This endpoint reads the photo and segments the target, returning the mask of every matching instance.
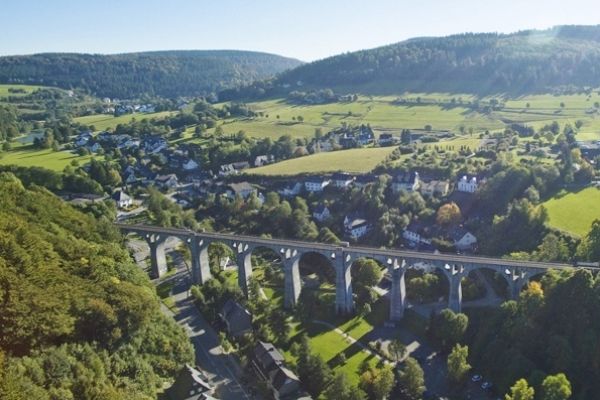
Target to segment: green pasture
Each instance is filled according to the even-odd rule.
[[[32,166],[42,167],[56,171],[61,171],[74,160],[78,161],[81,164],[85,164],[93,157],[92,155],[80,156],[68,151],[60,151],[56,152],[51,149],[35,149],[30,146],[22,146],[7,152],[0,153],[0,165],[15,165],[27,167]]]
[[[376,165],[383,161],[396,147],[382,147],[380,148],[364,148],[318,153],[302,157],[287,160],[262,167],[250,169],[247,173],[257,175],[291,175],[327,172],[343,171],[357,173],[365,173],[374,169]]]
[[[93,125],[96,129],[100,131],[102,130],[113,129],[119,124],[125,124],[130,122],[134,119],[140,121],[146,119],[158,119],[166,117],[174,113],[171,111],[162,111],[164,112],[148,113],[142,113],[126,114],[116,117],[112,115],[104,114],[100,114],[80,117],[74,118],[74,121],[86,125]]]
[[[562,192],[542,204],[548,210],[549,218],[549,224],[553,227],[581,236],[585,235],[589,232],[592,222],[596,219],[600,219],[600,189],[594,187],[590,187],[579,191],[569,192]]]

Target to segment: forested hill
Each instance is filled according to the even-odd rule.
[[[292,85],[288,90],[305,90],[298,87],[298,81],[305,87],[322,88],[343,88],[348,91],[355,89],[373,92],[430,91],[468,92],[484,94],[506,92],[518,93],[544,91],[563,86],[600,86],[600,26],[563,26],[543,31],[525,31],[512,34],[465,34],[436,38],[419,38],[378,48],[339,55],[304,65],[282,74],[275,83]]]
[[[221,50],[223,51],[169,51],[103,55],[64,53],[54,53],[0,57],[0,83],[16,83],[38,84],[61,87],[66,89],[81,88],[101,97],[122,98],[132,98],[144,94],[159,95],[165,97],[192,96],[203,95],[230,87],[247,84],[254,80],[267,78],[283,71],[301,65],[300,61],[271,54],[254,52]]]
[[[0,173],[0,323],[0,399],[24,400],[79,399],[153,399],[165,382],[172,380],[179,369],[194,359],[191,345],[182,329],[172,320],[162,315],[154,288],[120,243],[120,235],[106,218],[100,220],[76,210],[42,188],[27,189],[11,173]]]

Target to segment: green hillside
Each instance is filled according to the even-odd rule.
[[[120,235],[107,219],[97,220],[76,210],[45,190],[38,187],[28,190],[11,174],[2,173],[0,177],[0,314],[0,399],[152,399],[167,380],[172,380],[183,364],[193,359],[191,347],[184,332],[171,320],[162,315],[154,288],[120,243]]]
[[[245,51],[162,51],[108,55],[64,53],[49,53],[24,56],[12,56],[0,57],[0,83],[33,83],[60,87],[65,89],[80,88],[101,97],[131,98],[146,94],[170,97],[203,95],[229,87],[246,84],[256,79],[265,79],[285,70],[299,65],[301,61],[270,54]]]
[[[509,34],[483,33],[469,33],[443,37],[414,38],[403,42],[377,48],[341,54],[303,65],[283,73],[276,81],[255,85],[254,89],[260,87],[260,91],[250,89],[239,91],[238,95],[280,94],[292,91],[305,91],[314,88],[330,88],[343,93],[362,93],[381,94],[400,93],[405,91],[420,92],[446,92],[487,94],[492,93],[507,93],[518,94],[549,91],[557,88],[598,87],[600,83],[600,70],[596,67],[600,62],[600,26],[560,26],[543,31],[530,30]],[[224,92],[225,97],[236,93]]]

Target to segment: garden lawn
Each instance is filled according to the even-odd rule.
[[[344,150],[319,153],[284,161],[258,168],[249,169],[246,174],[261,175],[292,175],[341,171],[356,173],[365,173],[371,171],[393,151],[396,147],[383,147],[379,148],[367,148]]]
[[[600,219],[600,189],[592,187],[576,192],[568,192],[564,195],[562,192],[542,204],[548,209],[549,219],[549,225],[556,228],[581,236],[586,235],[590,229],[592,222],[596,219]]]

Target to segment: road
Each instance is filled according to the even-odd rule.
[[[241,368],[234,357],[224,353],[219,343],[218,335],[200,313],[194,304],[188,290],[190,286],[190,277],[185,264],[181,257],[173,256],[177,269],[176,273],[160,281],[156,280],[155,283],[171,281],[173,283],[172,294],[177,310],[175,314],[163,305],[162,311],[172,317],[183,327],[194,347],[196,363],[205,374],[210,384],[215,388],[214,396],[223,400],[231,400],[258,399],[258,397],[248,394],[240,382]],[[128,244],[133,251],[134,257],[141,267],[145,267],[145,262],[139,263],[148,257],[148,249],[143,241],[130,240]],[[166,244],[166,252],[174,249],[180,241],[170,239]]]

